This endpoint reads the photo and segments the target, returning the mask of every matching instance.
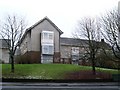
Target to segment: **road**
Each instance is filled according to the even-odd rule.
[[[119,88],[118,83],[112,82],[103,83],[105,82],[96,83],[95,82],[93,83],[94,82],[87,83],[25,83],[27,82],[19,83],[15,83],[3,82],[5,83],[1,83],[2,89],[3,90],[120,90],[120,86]]]

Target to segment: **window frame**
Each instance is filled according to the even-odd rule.
[[[42,39],[45,40],[54,40],[54,32],[52,31],[42,31]],[[51,36],[53,38],[50,38],[50,34]],[[44,35],[47,34],[46,36]]]
[[[54,53],[54,45],[50,44],[46,44],[42,45],[42,54],[44,54],[53,55]],[[50,47],[52,47],[52,48],[50,52]],[[45,47],[47,50],[45,52]]]

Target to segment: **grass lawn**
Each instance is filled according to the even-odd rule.
[[[64,77],[66,73],[78,71],[83,70],[91,70],[92,68],[88,66],[82,66],[67,64],[15,64],[15,73],[11,73],[11,65],[9,64],[2,64],[2,77],[5,78],[10,78],[25,79],[64,79]],[[106,72],[113,74],[117,74],[118,72],[118,70],[110,69],[100,68],[96,68],[97,71]]]

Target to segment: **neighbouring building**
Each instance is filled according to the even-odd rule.
[[[86,62],[88,66],[89,65],[90,65],[88,58],[89,56],[89,44],[88,46],[89,41],[84,39],[71,38],[67,38],[61,37],[60,40],[61,52],[60,50],[61,54],[61,62],[63,63],[78,64],[76,65],[80,64],[84,65]],[[92,42],[97,45],[96,48],[98,48],[98,53],[100,53],[102,49],[110,50],[108,49],[110,49],[110,45],[104,42],[104,38],[103,40],[102,38],[100,42],[94,41]]]
[[[10,40],[6,39],[0,39],[0,61],[4,63],[9,63],[10,62],[9,59],[9,48],[7,43],[5,42],[9,42],[9,46],[10,44]]]
[[[81,62],[79,62],[81,58],[82,60],[83,55],[86,53],[87,53],[85,49],[85,47],[88,48],[88,43],[87,45],[88,40],[81,39],[69,38],[63,38],[63,36],[60,40],[61,50],[61,61],[64,63],[78,64]]]

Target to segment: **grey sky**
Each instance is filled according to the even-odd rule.
[[[118,2],[120,0],[0,0],[0,19],[4,19],[2,18],[5,17],[6,14],[20,14],[20,15],[25,17],[28,22],[28,26],[30,26],[37,22],[38,21],[46,16],[54,22],[64,33],[62,36],[70,37],[72,32],[74,31],[77,24],[78,20],[82,18],[82,17],[89,16],[95,17],[102,14],[108,10],[109,10],[116,6],[117,8]]]

